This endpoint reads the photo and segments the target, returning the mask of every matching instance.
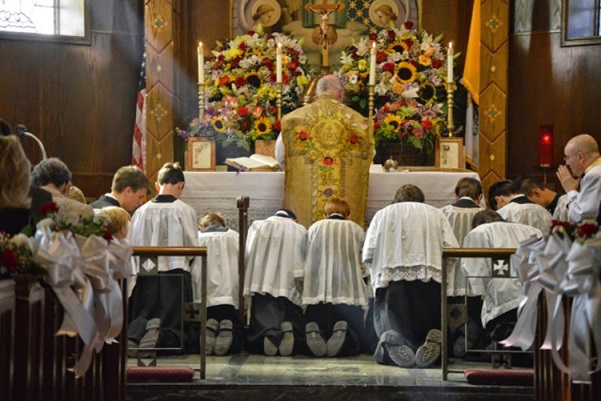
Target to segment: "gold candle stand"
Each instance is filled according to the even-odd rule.
[[[207,84],[202,83],[198,83],[198,88],[199,108],[199,119],[201,122],[204,117],[205,105],[205,85]]]
[[[447,117],[448,137],[452,137],[455,129],[453,115],[454,96],[454,92],[456,89],[456,84],[453,82],[447,82],[447,90],[448,112]]]
[[[373,118],[373,112],[375,105],[375,85],[369,83],[368,88],[368,108],[369,108],[368,112],[368,116],[370,120]]]
[[[278,120],[281,121],[282,115],[282,94],[283,84],[280,82],[277,83],[276,102],[277,110]]]

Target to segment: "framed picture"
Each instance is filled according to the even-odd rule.
[[[464,169],[465,167],[464,151],[463,138],[459,137],[437,137],[436,143],[435,160],[436,168],[447,169]]]
[[[215,141],[209,138],[193,137],[188,137],[188,147],[186,165],[186,170],[191,171],[215,171],[216,167],[215,156],[216,158],[216,148]]]

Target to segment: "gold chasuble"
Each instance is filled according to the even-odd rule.
[[[350,219],[365,228],[365,216],[369,179],[369,169],[372,162],[374,145],[372,122],[355,111],[337,101],[333,96],[322,95],[319,99],[284,116],[282,120],[282,139],[285,146],[285,206],[296,214],[299,223],[308,228],[313,222],[323,219],[324,205],[333,197],[343,198],[349,203],[351,211]]]

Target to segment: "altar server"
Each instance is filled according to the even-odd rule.
[[[440,286],[442,263],[442,248],[447,247],[459,247],[450,225],[444,214],[438,209],[424,203],[425,199],[422,191],[413,185],[407,184],[398,189],[392,204],[377,212],[373,218],[367,231],[362,255],[363,261],[370,270],[375,293],[374,312],[374,326],[380,341],[376,349],[375,357],[377,362],[387,364],[395,364],[401,367],[428,367],[440,357],[441,346],[440,316],[441,312]]]
[[[550,213],[543,207],[529,200],[524,194],[520,193],[515,184],[509,180],[503,180],[495,183],[489,188],[488,198],[490,206],[499,213],[502,218],[507,221],[529,225],[547,233],[550,228],[552,217]]]
[[[206,337],[207,355],[214,355],[220,356],[240,351],[243,326],[239,316],[239,275],[238,270],[239,234],[235,231],[225,227],[225,223],[221,215],[215,212],[208,212],[199,220],[199,246],[207,246],[207,333]],[[196,263],[192,270],[192,279],[194,302],[200,302],[202,294],[201,287],[201,271]]]
[[[288,356],[299,349],[304,341],[301,302],[302,289],[300,285],[303,275],[306,250],[307,230],[300,224],[296,222],[296,216],[291,210],[283,209],[278,211],[272,216],[264,220],[254,221],[249,228],[246,245],[245,262],[244,296],[250,298],[251,306],[250,321],[246,345],[250,352],[273,356],[277,354]]]
[[[369,278],[369,273],[362,263],[360,254],[365,236],[363,229],[357,224],[350,220],[350,208],[347,202],[342,199],[334,198],[326,203],[324,213],[325,219],[312,224],[308,231],[308,247],[304,278],[302,304],[306,307],[305,316],[306,341],[310,352],[316,356],[345,356],[358,355],[361,351],[364,329],[364,312],[367,308],[369,289],[364,279]]]
[[[515,273],[504,260],[489,258],[463,258],[461,262],[462,269],[468,278],[472,293],[483,297],[483,304],[481,314],[481,322],[487,333],[496,341],[502,340],[509,335],[517,318],[516,311],[524,295],[517,279],[497,278],[490,279],[481,277],[475,278],[469,278],[469,276],[481,276],[488,277],[505,275],[515,277]],[[542,238],[543,234],[540,230],[525,224],[507,222],[497,213],[488,209],[478,213],[474,218],[474,229],[467,234],[464,240],[464,247],[471,248],[517,248],[520,242],[533,237]]]
[[[130,298],[130,321],[128,336],[132,346],[143,348],[179,348],[188,344],[190,338],[181,330],[182,310],[182,302],[190,302],[192,298],[192,291],[190,270],[194,257],[159,257],[157,266],[150,259],[144,260],[135,257],[134,272],[138,274],[133,292]],[[159,172],[156,187],[159,193],[156,197],[139,208],[133,215],[129,240],[132,246],[175,246],[194,247],[198,246],[197,216],[193,208],[179,199],[184,188],[185,180],[183,171],[179,163],[165,163]]]
[[[546,187],[539,181],[533,178],[522,178],[516,180],[516,185],[520,192],[524,194],[531,201],[547,209],[552,216],[554,220],[568,221],[567,195],[558,193]]]

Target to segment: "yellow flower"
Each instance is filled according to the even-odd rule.
[[[304,75],[301,75],[296,78],[297,85],[302,87],[303,86],[307,85],[309,81],[308,82],[308,78]]]
[[[417,72],[416,68],[413,64],[406,62],[401,62],[398,66],[396,73],[397,77],[400,79],[401,83],[410,83],[415,81]]]
[[[249,72],[244,76],[248,84],[249,85],[255,88],[259,88],[261,85],[261,76],[256,72]]]
[[[211,123],[216,132],[224,132],[226,128],[226,124],[224,119],[220,116],[215,116],[211,119]]]
[[[424,55],[420,55],[419,58],[419,63],[422,65],[427,67],[431,65],[432,63],[432,62],[431,58]]]
[[[236,47],[237,48],[229,48],[225,53],[225,60],[231,60],[237,57],[242,55],[244,52],[240,49]]]
[[[361,71],[367,71],[368,67],[368,65],[367,60],[363,59],[362,59],[358,61],[357,66],[358,70]]]
[[[254,126],[257,132],[260,136],[269,134],[272,130],[272,125],[270,121],[267,117],[262,117],[258,119],[255,122]]]
[[[395,131],[399,131],[401,127],[402,121],[403,121],[401,117],[397,115],[393,114],[389,114],[384,118],[383,123],[388,125],[394,128]]]
[[[407,50],[408,50],[408,47],[406,43],[402,41],[400,37],[397,37],[397,38],[394,42],[389,45],[387,49],[387,53],[402,53]]]

